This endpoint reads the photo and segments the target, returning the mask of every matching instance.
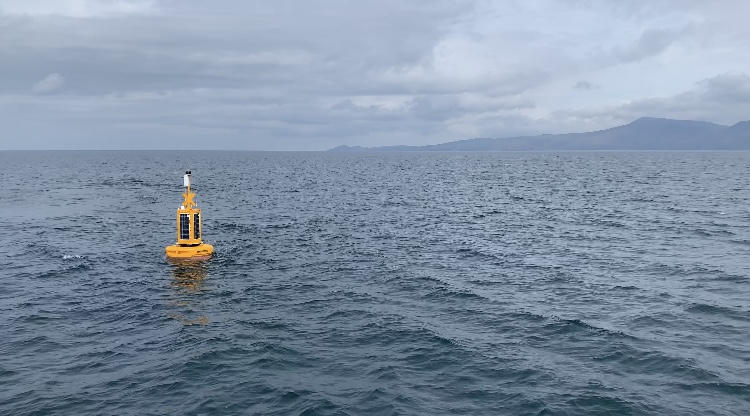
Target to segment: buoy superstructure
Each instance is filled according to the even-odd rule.
[[[181,195],[185,198],[182,204],[176,211],[177,243],[166,247],[166,254],[168,258],[177,259],[208,259],[213,253],[213,246],[202,242],[202,221],[201,212],[194,200],[195,194],[190,188],[191,171],[186,171],[183,180],[186,191]]]

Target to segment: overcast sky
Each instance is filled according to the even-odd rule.
[[[750,118],[750,0],[494,0],[263,0],[0,0],[0,149],[176,149],[323,150],[336,146],[423,145],[477,137],[506,137],[531,134],[593,131],[625,124],[643,116],[704,120],[728,125]]]

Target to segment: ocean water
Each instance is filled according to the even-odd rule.
[[[750,415],[750,153],[359,153],[153,152],[0,152],[0,313],[0,411],[4,414],[247,415]],[[196,199],[203,211],[204,239],[217,248],[213,260],[175,265],[165,260],[164,247],[175,242],[175,211],[182,199],[181,174],[191,168]]]

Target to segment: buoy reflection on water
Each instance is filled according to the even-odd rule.
[[[170,259],[169,263],[172,267],[171,273],[172,277],[170,285],[174,291],[175,300],[170,303],[181,309],[181,312],[172,312],[169,316],[185,325],[205,325],[209,323],[208,317],[204,315],[200,315],[196,317],[187,317],[187,315],[194,315],[202,310],[201,306],[200,295],[203,293],[205,280],[208,274],[208,262],[204,260],[192,260]]]

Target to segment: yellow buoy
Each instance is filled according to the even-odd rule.
[[[213,253],[213,246],[202,242],[202,224],[201,211],[197,206],[193,199],[195,195],[190,189],[190,183],[191,171],[186,171],[184,178],[184,185],[187,191],[183,193],[184,200],[177,212],[177,243],[166,247],[166,254],[168,258],[175,259],[208,259]]]

